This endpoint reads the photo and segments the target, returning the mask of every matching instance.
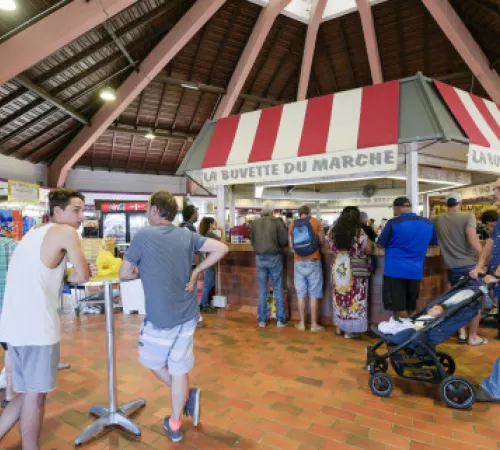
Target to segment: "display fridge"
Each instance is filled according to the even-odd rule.
[[[130,243],[140,229],[148,225],[148,221],[146,209],[148,204],[144,202],[135,202],[131,203],[104,203],[100,205],[101,213],[100,238],[114,238],[117,244]]]

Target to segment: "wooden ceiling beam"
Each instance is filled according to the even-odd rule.
[[[9,80],[23,72],[80,36],[136,2],[136,0],[106,0],[104,1],[75,1],[71,2],[0,44],[0,61],[5,62],[0,65],[0,84]]]
[[[33,92],[37,95],[55,106],[63,112],[77,120],[85,125],[90,125],[89,119],[79,112],[50,93],[40,87],[34,83],[24,75],[20,75],[15,78],[16,83],[17,82],[27,89]]]
[[[37,146],[24,153],[23,153],[22,157],[30,160],[36,163],[35,156],[39,151],[56,142],[57,142],[63,138],[75,133],[80,130],[81,126],[80,124],[75,125],[77,126],[72,127],[57,135],[48,139],[48,140],[43,142]]]
[[[219,87],[202,83],[194,82],[172,78],[165,75],[161,75],[156,78],[157,81],[165,82],[172,85],[180,86],[185,87],[204,92],[209,92],[214,94],[223,95],[227,94],[227,90],[221,87]],[[255,95],[247,94],[239,94],[238,98],[267,104],[275,106],[283,104],[284,103],[274,99],[260,97]]]
[[[297,100],[304,100],[307,98],[307,94],[309,83],[311,76],[311,71],[313,59],[316,47],[316,43],[319,29],[323,16],[324,11],[326,6],[327,0],[314,0],[311,8],[309,24],[307,30],[306,38],[303,55],[297,96]]]
[[[491,69],[488,59],[448,0],[421,0],[452,44],[491,98],[496,103],[500,103],[500,77],[497,72]]]
[[[270,0],[268,4],[261,10],[258,20],[253,29],[250,37],[228,85],[227,92],[222,99],[213,118],[217,120],[223,117],[230,115],[235,103],[239,96],[252,67],[253,66],[264,43],[274,22],[278,16],[290,2],[292,0]]]
[[[344,18],[340,17],[338,19],[339,27],[341,42],[343,49],[343,50],[346,54],[347,59],[350,73],[353,80],[353,87],[357,87],[358,85],[356,75],[354,70],[348,45],[347,40],[344,29],[343,23],[343,19]]]
[[[155,136],[159,138],[179,140],[193,140],[197,137],[197,133],[186,132],[175,130],[168,129],[156,128],[155,132]],[[130,134],[144,137],[149,131],[149,128],[140,126],[132,128],[130,128],[122,124],[118,124],[117,126],[111,126],[105,131],[112,132],[116,132],[124,134]]]
[[[138,95],[184,47],[189,41],[219,9],[225,2],[225,0],[198,0],[190,10],[182,17],[145,59],[142,63],[140,74],[132,73],[120,87],[117,91],[117,100],[112,104],[104,105],[94,116],[92,125],[83,129],[55,160],[49,168],[48,183],[52,186],[63,186],[69,170],[95,141],[101,135]]]
[[[215,59],[209,73],[207,85],[210,85],[213,81],[213,77],[214,73],[226,44],[230,35],[233,30],[236,23],[236,19],[240,12],[243,2],[240,2],[236,5],[234,5],[229,24],[229,26],[225,27],[224,33],[222,38],[220,41]],[[201,91],[196,104],[188,129],[188,131],[191,131],[195,120],[198,114],[199,108],[203,99],[205,95],[205,91]],[[216,102],[217,107],[220,98],[220,93]]]
[[[369,62],[372,79],[373,84],[379,84],[383,82],[383,77],[377,40],[370,0],[356,0],[356,4],[360,15],[366,48]]]

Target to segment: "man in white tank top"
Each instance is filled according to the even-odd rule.
[[[60,323],[58,313],[60,293],[66,271],[66,264],[69,259],[75,269],[67,276],[67,280],[74,283],[87,281],[89,277],[89,267],[83,252],[77,230],[83,221],[84,213],[84,196],[77,191],[64,189],[50,191],[49,202],[51,222],[33,229],[25,236],[18,246],[10,262],[2,314],[0,321],[0,342],[7,342],[12,365],[14,390],[18,395],[10,403],[0,418],[0,442],[9,430],[19,421],[23,449],[38,450],[47,392],[56,389],[56,376],[59,359],[60,333]]]

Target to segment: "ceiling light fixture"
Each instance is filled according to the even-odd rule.
[[[15,1],[16,0],[0,0],[0,10],[11,11],[13,11],[17,9],[17,5]]]
[[[156,138],[156,136],[152,130],[151,129],[145,134],[145,138],[148,139],[152,140]]]
[[[193,90],[197,90],[198,92],[199,88],[199,87],[195,85],[182,83],[180,85],[181,87]]]
[[[101,90],[99,95],[102,100],[109,102],[116,100],[116,94],[114,90],[110,87],[107,87]]]

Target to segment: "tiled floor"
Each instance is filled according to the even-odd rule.
[[[141,319],[137,316],[116,316],[117,346],[118,396],[121,403],[140,397],[147,399],[147,407],[134,417],[143,429],[141,441],[130,440],[115,430],[97,440],[82,447],[88,449],[128,448],[225,449],[408,449],[417,450],[441,448],[470,450],[500,448],[500,406],[475,404],[472,411],[461,412],[446,408],[437,396],[436,389],[396,379],[397,386],[390,399],[375,398],[368,389],[368,374],[363,369],[365,347],[370,340],[348,341],[334,335],[332,327],[322,334],[300,333],[294,327],[280,330],[273,326],[259,330],[253,317],[235,312],[224,312],[215,317],[206,316],[207,327],[196,333],[196,366],[191,378],[193,384],[203,388],[202,423],[196,431],[187,420],[182,444],[171,444],[162,431],[161,419],[170,412],[168,391],[136,362],[136,342]],[[71,449],[73,440],[90,421],[87,411],[93,403],[106,403],[106,368],[104,322],[102,316],[89,316],[80,320],[64,319],[63,360],[71,363],[71,369],[59,372],[59,389],[50,395],[43,433],[43,449]],[[457,359],[458,373],[478,381],[487,374],[500,351],[500,341],[494,341],[487,347],[456,346],[453,342],[443,347]],[[18,431],[14,430],[0,443],[1,448],[20,448]],[[493,337],[493,331],[486,331],[488,337]]]

